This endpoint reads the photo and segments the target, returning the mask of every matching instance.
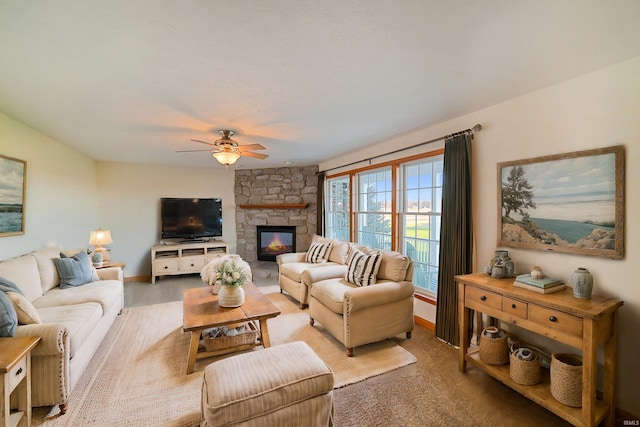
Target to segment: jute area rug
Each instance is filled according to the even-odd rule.
[[[197,426],[200,422],[200,403],[203,369],[217,358],[202,359],[196,363],[195,372],[189,375],[185,374],[189,335],[182,332],[182,301],[125,309],[116,321],[70,397],[67,414],[60,416],[57,408],[33,408],[33,425],[58,426]],[[279,293],[277,285],[260,288],[282,311],[281,315],[268,321],[272,345],[301,340],[306,341],[334,371],[337,388],[417,362],[414,356],[390,340],[356,348],[354,357],[348,358],[342,345],[318,325],[310,327],[308,312],[300,310],[290,298]],[[261,351],[261,346],[252,351]]]

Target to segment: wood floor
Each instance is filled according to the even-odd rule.
[[[153,284],[149,281],[145,282],[139,281],[126,282],[124,286],[125,290],[124,295],[124,301],[125,307],[131,307],[142,306],[174,301],[181,301],[185,289],[196,287],[207,286],[201,279],[197,273],[192,275],[172,276],[162,277]],[[263,261],[252,264],[253,282],[256,286],[278,285],[278,271],[276,262],[264,262]]]

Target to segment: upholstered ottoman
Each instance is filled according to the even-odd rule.
[[[241,354],[214,362],[205,368],[202,395],[203,426],[213,427],[222,426],[286,426],[297,427],[332,426],[333,396],[334,377],[331,370],[306,343],[299,341]]]

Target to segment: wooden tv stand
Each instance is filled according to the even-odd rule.
[[[484,272],[455,276],[458,287],[458,308],[460,339],[459,370],[465,373],[467,361],[501,382],[576,426],[597,426],[603,419],[605,425],[613,427],[615,422],[616,333],[617,310],[624,303],[617,299],[593,295],[591,299],[578,299],[573,297],[571,288],[549,294],[540,294],[513,286],[514,279],[494,279]],[[497,366],[484,364],[476,351],[468,352],[469,332],[469,310],[475,310],[491,317],[568,345],[581,351],[583,361],[582,384],[582,408],[573,408],[560,403],[551,395],[548,369],[542,369],[541,383],[531,386],[520,385],[510,378],[509,365]],[[596,398],[596,382],[598,367],[596,352],[601,344],[604,348],[603,389],[602,400]]]
[[[228,254],[228,246],[225,242],[219,241],[210,241],[199,243],[186,243],[164,244],[154,245],[151,249],[152,284],[155,284],[156,278],[161,276],[200,273],[203,267],[217,257]]]

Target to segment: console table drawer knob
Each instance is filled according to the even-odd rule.
[[[480,297],[481,302],[482,301],[486,301],[487,297],[483,295]]]
[[[549,319],[551,322],[556,322],[557,320],[558,319],[554,316],[550,316]]]
[[[23,368],[21,367],[17,370],[15,375],[19,375],[23,372]]]

